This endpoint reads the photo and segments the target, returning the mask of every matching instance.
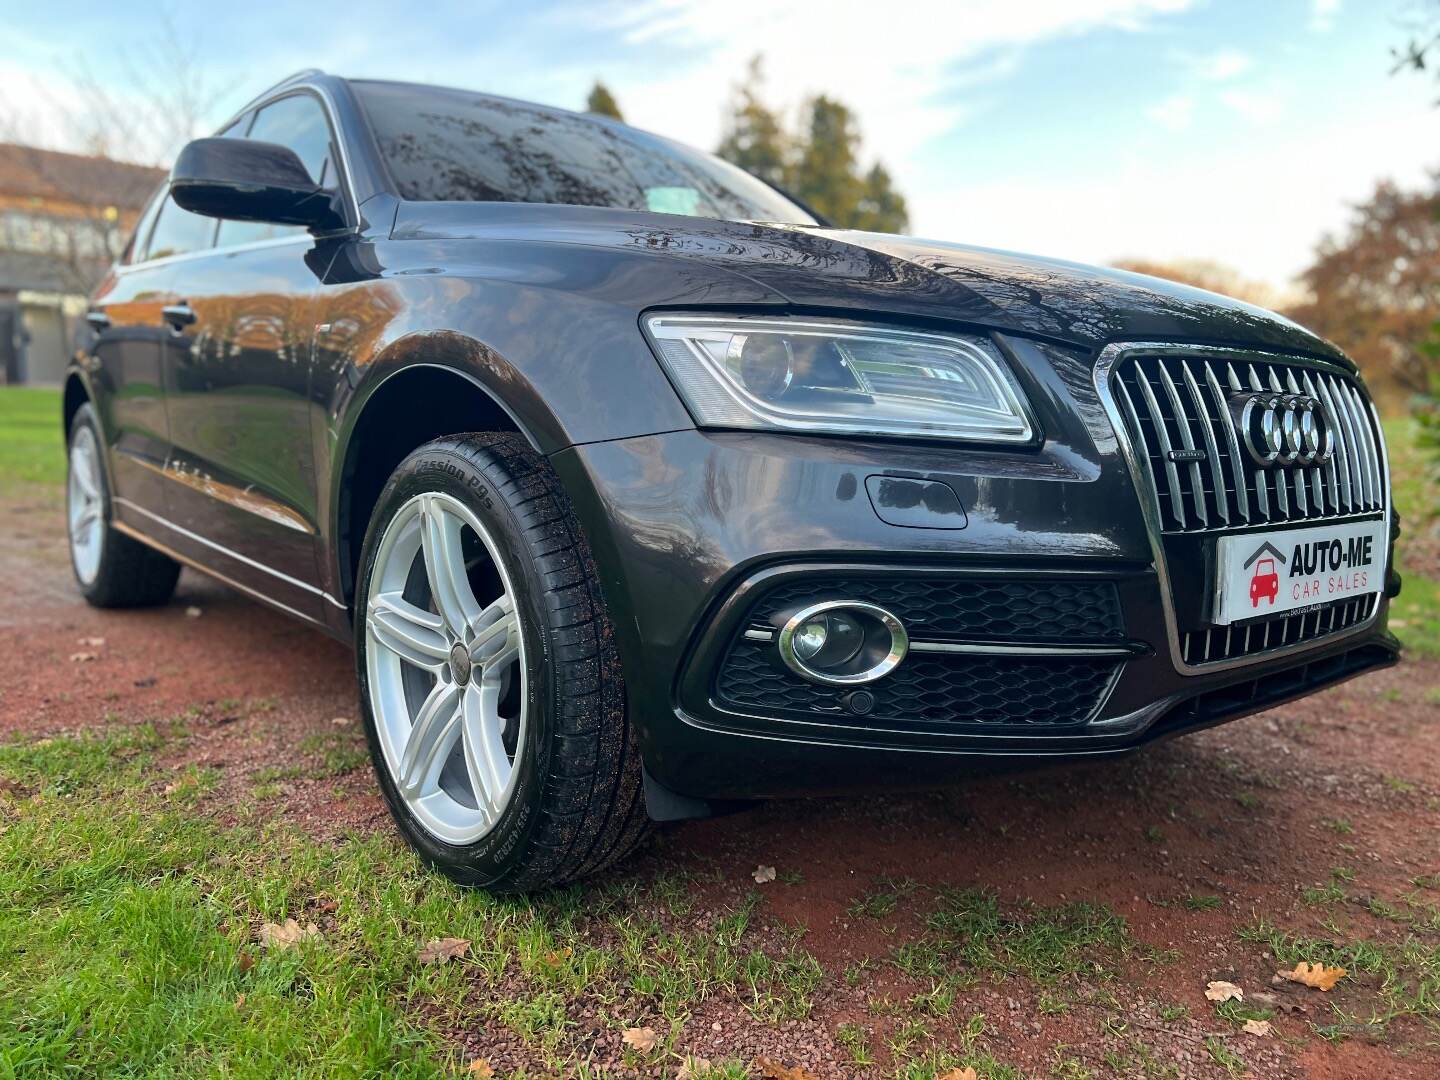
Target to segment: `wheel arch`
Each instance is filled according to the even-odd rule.
[[[63,388],[62,424],[63,423],[62,437],[68,441],[70,429],[76,414],[83,405],[93,402],[93,396],[83,377],[77,372],[72,370],[67,376]]]
[[[342,600],[352,614],[359,559],[370,517],[386,482],[399,462],[421,445],[444,436],[480,431],[510,431],[522,435],[537,452],[545,452],[530,423],[470,365],[455,362],[443,347],[398,363],[387,364],[367,383],[362,383],[345,407],[332,459],[330,506],[331,553]]]

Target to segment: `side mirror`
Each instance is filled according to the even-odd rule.
[[[345,221],[335,206],[333,193],[317,186],[292,149],[278,144],[235,138],[204,138],[191,141],[180,152],[170,174],[170,189],[175,202],[185,210],[207,216],[237,220],[307,226],[315,231],[343,227]]]

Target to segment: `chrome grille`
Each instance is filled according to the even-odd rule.
[[[1182,636],[1182,655],[1187,664],[1198,665],[1257,655],[1302,642],[1308,642],[1346,630],[1363,622],[1372,616],[1378,603],[1378,595],[1372,594],[1354,599],[1334,601],[1314,609],[1289,613],[1271,618],[1233,625],[1209,627],[1185,632]]]
[[[1204,357],[1140,355],[1116,367],[1113,392],[1127,429],[1144,464],[1165,534],[1223,531],[1264,524],[1326,520],[1371,514],[1384,510],[1385,490],[1379,435],[1367,400],[1349,375],[1306,364]],[[1322,465],[1257,468],[1245,455],[1227,404],[1229,394],[1248,391],[1305,394],[1322,401],[1335,434],[1334,455]],[[1174,461],[1172,452],[1203,451],[1203,460]]]

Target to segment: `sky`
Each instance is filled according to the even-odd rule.
[[[716,146],[726,102],[752,54],[764,53],[767,97],[793,121],[806,97],[822,92],[843,100],[859,114],[865,162],[882,159],[909,200],[913,234],[1098,263],[1128,257],[1214,260],[1282,290],[1306,266],[1322,233],[1339,229],[1382,176],[1417,186],[1440,164],[1440,87],[1412,73],[1392,74],[1391,49],[1402,44],[1424,0],[823,0],[587,0],[435,0],[405,10],[391,0],[350,0],[343,4],[266,0],[220,5],[109,0],[48,5],[0,0],[0,120],[38,142],[71,149],[64,115],[77,103],[71,73],[83,68],[118,95],[130,92],[136,63],[152,64],[156,29],[167,16],[221,95],[214,122],[292,70],[315,66],[337,74],[440,82],[578,109],[597,76],[612,88],[629,122],[705,149]]]

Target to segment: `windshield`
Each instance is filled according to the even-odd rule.
[[[386,164],[402,198],[421,201],[488,201],[596,206],[725,219],[814,225],[815,219],[792,201],[743,171],[715,157],[624,125],[579,114],[452,89],[383,82],[357,81],[352,84],[366,112]]]

